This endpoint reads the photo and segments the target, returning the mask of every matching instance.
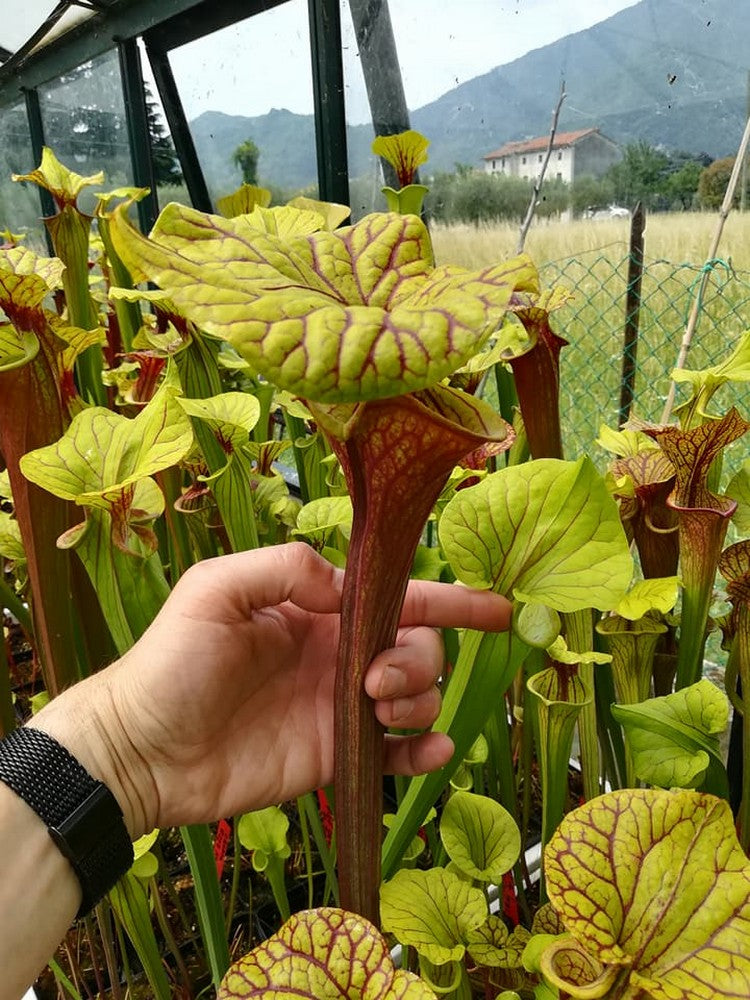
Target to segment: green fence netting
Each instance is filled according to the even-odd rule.
[[[571,300],[554,315],[553,328],[570,342],[561,355],[561,410],[566,458],[574,458],[584,453],[596,455],[595,441],[602,423],[617,427],[620,401],[629,256],[622,243],[546,264],[542,269],[542,286],[561,284],[573,293]],[[694,297],[703,273],[703,264],[677,263],[645,256],[641,290],[639,335],[635,351],[636,365],[632,416],[659,422]],[[750,271],[736,271],[729,262],[721,262],[711,272],[702,302],[698,323],[685,367],[697,370],[715,364],[732,350],[741,335],[750,327]],[[750,408],[750,388],[740,385],[722,387],[715,401],[722,411],[736,404],[746,415]],[[730,459],[733,467],[750,455],[750,442],[739,441]],[[687,395],[678,385],[676,405]]]

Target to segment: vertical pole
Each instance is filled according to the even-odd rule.
[[[375,132],[376,136],[400,133],[410,128],[410,120],[388,4],[388,0],[350,0],[349,4]],[[394,169],[384,162],[383,166],[385,183],[395,188],[399,188]]]
[[[24,93],[34,164],[38,166],[41,162],[43,149],[45,143],[43,122],[37,89],[27,89]],[[50,217],[56,214],[55,204],[50,192],[39,186],[39,193],[43,217]],[[48,230],[45,225],[45,237],[50,255],[54,255],[54,250]]]
[[[339,0],[309,0],[309,14],[317,157],[320,199],[349,205],[349,194],[346,126]]]
[[[748,154],[746,149],[743,155],[742,162],[741,187],[740,194],[740,211],[744,212],[746,210],[747,190],[747,164]],[[750,71],[748,71],[747,83],[746,106],[746,119],[750,119]]]
[[[145,91],[143,81],[140,56],[136,38],[121,40],[117,42],[125,107],[126,120],[134,182],[137,186],[149,188],[150,194],[140,201],[137,206],[140,225],[144,232],[150,231],[158,214],[158,206],[152,156]]]
[[[146,50],[167,121],[193,207],[199,210],[211,213],[214,209],[184,109],[170,64],[168,54],[154,45],[145,37]]]
[[[629,417],[631,405],[634,397],[641,298],[641,289],[643,269],[643,256],[645,220],[645,210],[640,200],[634,209],[631,222],[629,258],[625,306],[625,318],[620,403],[619,407],[618,426],[622,427]]]

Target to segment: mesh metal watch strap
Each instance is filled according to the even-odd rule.
[[[72,866],[81,884],[83,896],[78,918],[83,917],[133,864],[133,849],[119,805],[107,786],[92,777],[68,750],[43,731],[26,727],[15,730],[0,742],[0,779],[31,807],[47,826],[51,837]]]

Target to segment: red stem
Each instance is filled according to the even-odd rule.
[[[381,862],[382,818],[383,728],[375,718],[372,701],[364,695],[363,682],[367,666],[378,653],[394,645],[412,560],[427,518],[455,463],[493,434],[478,430],[470,431],[441,414],[412,395],[364,404],[346,440],[330,441],[345,472],[353,505],[354,518],[343,591],[335,699],[335,812],[341,905],[379,925],[379,893]]]

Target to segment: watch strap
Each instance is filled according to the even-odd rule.
[[[53,841],[74,869],[82,888],[82,900],[77,917],[83,917],[108,892],[133,863],[133,847],[117,800],[104,783],[95,779],[66,748],[44,731],[27,726],[13,731],[0,742],[0,779],[31,807],[44,822]]]

